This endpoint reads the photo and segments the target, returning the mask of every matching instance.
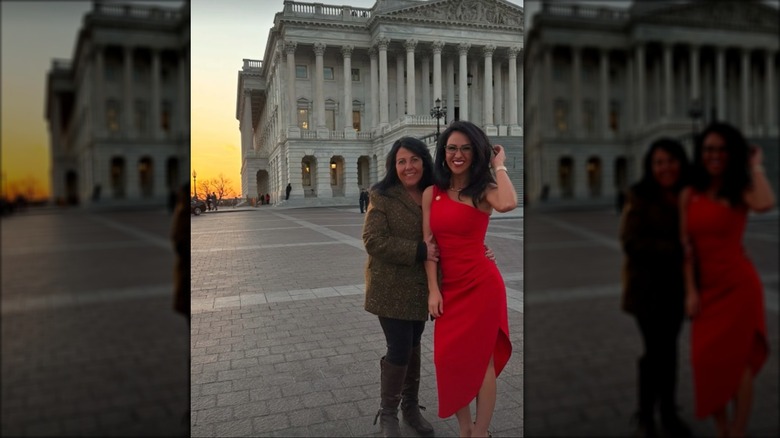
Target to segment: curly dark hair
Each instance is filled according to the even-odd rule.
[[[451,182],[451,172],[445,161],[445,148],[452,132],[461,132],[469,139],[472,147],[472,163],[469,169],[469,184],[458,193],[458,198],[462,195],[471,197],[473,205],[477,207],[490,183],[496,182],[490,171],[490,161],[493,151],[492,146],[486,134],[477,126],[469,121],[452,121],[438,139],[436,147],[434,165],[434,178],[436,186],[442,190],[448,190]]]
[[[713,122],[704,129],[700,135],[696,138],[691,179],[691,184],[697,191],[705,191],[709,188],[712,178],[704,167],[702,158],[704,141],[709,135],[714,133],[720,135],[725,141],[727,157],[726,168],[723,175],[723,182],[716,196],[726,199],[733,206],[744,205],[743,192],[752,184],[748,168],[750,148],[745,138],[739,130],[733,126],[724,122]]]
[[[643,159],[643,175],[640,181],[635,184],[632,188],[637,194],[645,198],[656,199],[661,195],[661,188],[653,175],[652,166],[653,155],[658,150],[662,150],[668,153],[680,163],[680,175],[678,181],[672,189],[675,193],[679,193],[689,182],[690,164],[685,151],[682,145],[679,141],[669,138],[660,138],[651,144]]]
[[[422,177],[418,184],[418,188],[422,191],[429,186],[433,184],[433,160],[427,146],[420,140],[416,138],[407,136],[399,139],[394,143],[387,155],[385,167],[386,172],[384,178],[372,186],[372,190],[376,190],[380,194],[385,195],[388,189],[401,183],[396,170],[395,163],[397,153],[402,148],[407,149],[422,159],[423,167]]]

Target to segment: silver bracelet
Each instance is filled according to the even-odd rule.
[[[508,173],[507,167],[502,165],[503,166],[498,166],[494,168],[494,171],[497,172],[502,170]]]

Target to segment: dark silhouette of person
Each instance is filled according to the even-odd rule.
[[[291,183],[287,183],[289,184],[286,187],[285,201],[286,200],[288,200],[292,189]]]
[[[265,199],[266,204],[270,204],[270,193],[267,193]]]
[[[368,191],[364,188],[362,188],[359,197],[360,212],[363,213],[367,210],[369,200],[369,196]]]
[[[216,212],[218,209],[218,205],[217,207],[218,200],[217,196],[214,191],[213,193],[212,191],[212,196],[211,194],[213,204],[213,208]]]

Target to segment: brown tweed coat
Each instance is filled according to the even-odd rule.
[[[678,206],[658,200],[647,200],[632,190],[628,194],[620,226],[620,236],[624,257],[622,275],[623,285],[621,305],[623,310],[636,316],[647,315],[658,317],[672,315],[681,317],[684,307],[683,251],[680,239]]]
[[[427,304],[428,298],[427,280],[423,262],[416,260],[419,245],[422,240],[422,210],[401,185],[389,189],[386,196],[381,195],[375,191],[371,191],[369,207],[366,213],[362,237],[368,256],[365,273],[366,285],[365,310],[379,316],[407,320],[425,321],[428,316]]]

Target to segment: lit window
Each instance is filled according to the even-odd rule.
[[[119,131],[120,127],[120,109],[119,102],[115,100],[108,100],[106,108],[106,119],[107,127],[110,132],[115,132]]]
[[[302,129],[307,130],[309,129],[309,122],[308,109],[298,109],[298,127]]]
[[[566,132],[568,129],[568,110],[566,102],[562,100],[556,100],[554,107],[554,118],[555,128],[560,132]]]
[[[352,120],[353,127],[356,131],[360,131],[361,129],[361,120],[360,111],[354,111],[352,112],[353,116],[352,115],[353,122]]]

